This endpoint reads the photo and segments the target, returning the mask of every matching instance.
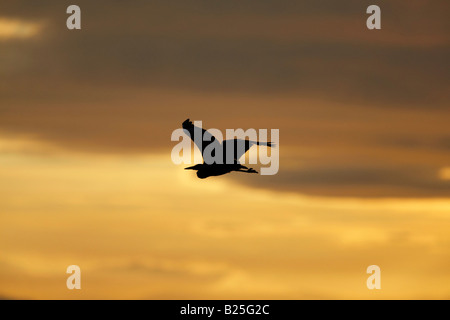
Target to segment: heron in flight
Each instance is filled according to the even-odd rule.
[[[194,142],[201,152],[204,160],[204,163],[185,168],[185,170],[197,170],[197,177],[203,179],[212,176],[217,176],[229,173],[233,171],[249,173],[259,173],[252,168],[248,168],[239,163],[239,159],[254,145],[259,145],[271,147],[275,145],[271,142],[263,142],[238,139],[226,140],[219,142],[211,133],[204,129],[195,126],[189,118],[182,123],[183,130]],[[222,163],[205,163],[205,150],[208,148],[213,150],[211,155],[215,157],[215,150],[221,150],[223,159]],[[202,137],[198,140],[193,137]],[[227,146],[229,151],[227,157]]]

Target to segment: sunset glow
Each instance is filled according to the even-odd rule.
[[[37,2],[7,1],[0,8],[0,299],[450,299],[450,103],[448,93],[448,1],[438,0],[424,7],[416,1],[390,1],[383,4],[382,29],[370,31],[365,28],[367,1],[294,1],[281,6],[275,1],[171,1],[147,1],[134,5],[120,1],[77,1],[83,19],[79,30],[66,29],[67,3],[56,1]],[[172,134],[188,118],[214,129],[279,129],[279,170],[273,175],[235,173],[201,180],[195,173],[171,162]],[[81,270],[81,290],[68,290],[66,267],[77,264]],[[381,268],[381,290],[369,290],[366,284],[370,264]]]

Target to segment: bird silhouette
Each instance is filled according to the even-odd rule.
[[[239,159],[254,145],[259,145],[271,147],[276,146],[271,142],[263,142],[239,139],[225,140],[220,142],[209,132],[202,128],[195,126],[189,118],[182,123],[183,130],[194,142],[201,152],[204,160],[203,164],[198,164],[190,167],[186,167],[185,170],[197,170],[197,177],[203,179],[212,176],[224,175],[233,171],[249,173],[259,173],[252,168],[249,168],[240,164]],[[222,157],[217,155],[219,159],[224,160],[220,163],[204,157],[209,157],[204,152],[211,149],[211,156],[215,158],[215,151],[217,150],[222,153]],[[232,148],[234,152],[230,152]]]

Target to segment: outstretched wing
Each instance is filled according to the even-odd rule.
[[[203,157],[204,149],[210,144],[215,142],[216,144],[216,138],[212,135],[206,130],[202,128],[194,126],[194,125],[190,119],[186,119],[182,124],[184,131],[192,140],[201,152]]]
[[[254,141],[246,139],[247,140],[239,139],[228,139],[230,140],[225,140],[222,142],[222,146],[224,151],[224,154],[228,156],[230,155],[231,149],[234,150],[233,154],[234,162],[237,163],[240,158],[254,145],[259,145],[271,147],[276,147],[274,146],[276,145],[271,142],[264,142]]]

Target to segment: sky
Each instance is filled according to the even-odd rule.
[[[1,1],[0,14],[0,299],[450,299],[450,157],[449,42],[448,1],[380,1],[382,30],[366,29],[366,9],[373,1],[348,0],[286,1],[193,1],[45,1]],[[171,134],[186,118],[202,121],[205,128],[230,129],[280,129],[280,170],[275,176],[234,174],[202,180],[171,161]],[[66,8],[73,3],[81,7],[82,30],[66,29]],[[65,268],[74,264],[81,267],[81,290],[67,290]],[[368,290],[366,267],[375,264],[381,268],[381,290]]]

